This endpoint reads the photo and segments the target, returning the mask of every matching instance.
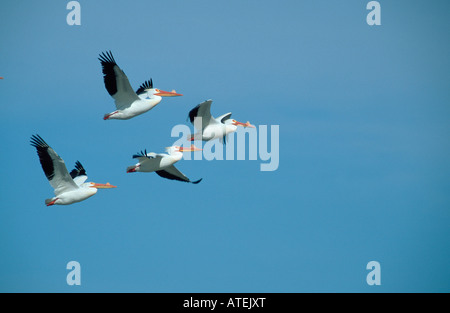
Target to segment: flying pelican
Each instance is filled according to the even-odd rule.
[[[182,152],[199,151],[203,150],[192,145],[188,148],[177,146],[166,147],[167,154],[163,153],[161,154],[142,152],[133,155],[133,158],[137,159],[140,161],[135,165],[127,167],[127,173],[138,172],[154,172],[164,178],[198,184],[202,179],[196,181],[192,181],[172,165],[182,159]]]
[[[190,121],[198,131],[196,134],[190,136],[187,140],[191,141],[198,140],[207,141],[219,138],[223,138],[230,133],[235,132],[238,126],[255,128],[255,126],[250,124],[249,122],[243,123],[237,121],[231,118],[231,112],[222,115],[215,119],[211,114],[210,107],[211,109],[212,100],[206,100],[198,105],[190,111],[188,117]]]
[[[33,135],[31,138],[31,145],[35,147],[42,167],[45,174],[51,185],[54,189],[55,197],[45,200],[45,204],[49,206],[57,204],[60,205],[66,205],[82,201],[92,196],[97,193],[97,189],[115,188],[115,186],[108,184],[99,184],[91,182],[84,183],[87,180],[86,171],[78,160],[75,164],[75,168],[69,173],[66,168],[65,163],[53,149],[38,135]]]
[[[151,79],[143,83],[138,90],[134,91],[133,90],[126,75],[118,66],[111,52],[101,53],[99,59],[101,63],[104,76],[104,81],[105,87],[110,95],[114,98],[116,107],[117,110],[104,115],[104,120],[113,119],[119,119],[126,120],[146,112],[150,110],[158,104],[162,99],[162,97],[166,97],[183,96],[174,91],[168,92],[153,87],[153,83]]]

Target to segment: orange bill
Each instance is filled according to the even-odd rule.
[[[158,89],[157,88],[157,93],[156,91],[155,95],[166,97],[183,96],[182,94],[177,93],[175,92],[177,91],[173,90],[169,92],[170,91],[165,91]]]
[[[251,122],[248,121],[245,123],[240,122],[236,121],[233,124],[237,126],[248,127],[253,128],[257,128],[253,125],[249,123]]]
[[[202,149],[198,148],[194,145],[193,144],[189,147],[180,147],[179,151],[182,152],[200,151],[202,151]]]
[[[115,188],[118,186],[111,185],[109,182],[105,184],[94,183],[93,182],[91,187],[99,189],[104,189]]]

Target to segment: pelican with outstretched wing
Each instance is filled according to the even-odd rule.
[[[144,113],[150,110],[162,101],[162,97],[167,97],[182,96],[182,94],[177,93],[174,91],[169,92],[154,88],[152,79],[145,82],[135,91],[133,90],[127,77],[117,64],[111,52],[110,51],[100,54],[99,59],[101,63],[105,87],[108,92],[115,101],[116,110],[110,113],[104,115],[104,120],[115,119],[119,119],[124,120],[129,119]]]
[[[85,182],[87,178],[85,169],[78,160],[75,164],[75,168],[69,173],[62,158],[38,135],[33,135],[31,138],[31,145],[35,147],[43,170],[50,184],[54,189],[55,197],[45,200],[45,204],[49,206],[57,204],[60,205],[66,205],[82,201],[92,196],[97,193],[97,189],[115,188],[116,187],[108,183],[106,184],[101,184],[90,182]]]
[[[152,152],[149,153],[141,151],[140,153],[133,155],[133,158],[138,159],[138,163],[132,166],[127,167],[127,173],[138,172],[154,172],[164,178],[198,184],[202,179],[192,181],[176,168],[173,164],[182,159],[183,152],[198,151],[202,150],[192,145],[188,148],[177,146],[173,146],[166,148],[167,153],[163,153],[159,154]]]
[[[255,126],[250,124],[249,122],[243,123],[237,121],[231,118],[231,112],[222,115],[215,119],[211,114],[211,108],[212,100],[206,100],[198,105],[189,112],[188,118],[197,130],[198,132],[188,138],[189,141],[199,140],[206,141],[213,140],[218,138],[222,139],[227,135],[236,131],[238,126],[255,128]]]

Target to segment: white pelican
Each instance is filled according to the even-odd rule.
[[[161,101],[162,97],[183,96],[173,91],[169,92],[154,88],[152,80],[144,82],[135,93],[132,88],[126,75],[117,65],[111,52],[109,51],[100,55],[99,59],[101,63],[104,76],[104,81],[105,87],[110,95],[114,98],[116,107],[117,110],[104,115],[104,120],[113,119],[119,119],[126,120],[146,112],[150,110],[154,107]]]
[[[115,186],[108,184],[99,184],[91,182],[84,183],[87,180],[86,171],[78,160],[75,165],[75,169],[69,174],[65,165],[65,163],[53,149],[38,135],[33,135],[31,138],[31,145],[35,147],[37,150],[41,165],[45,174],[51,185],[54,189],[55,197],[45,200],[45,204],[49,206],[57,204],[60,205],[66,205],[82,201],[92,196],[97,193],[97,189],[115,188]]]
[[[249,122],[243,123],[237,121],[231,118],[231,112],[222,115],[215,119],[211,114],[210,107],[211,109],[212,100],[206,100],[198,105],[190,111],[188,117],[192,124],[196,127],[198,132],[188,138],[189,141],[198,140],[207,141],[219,138],[221,139],[230,133],[235,132],[238,126],[255,128],[255,126],[250,124]]]
[[[166,147],[167,154],[160,154],[143,152],[133,155],[133,158],[137,159],[140,161],[135,165],[127,167],[127,173],[138,172],[154,172],[164,178],[198,184],[202,179],[196,181],[192,181],[172,165],[182,159],[182,152],[199,151],[203,150],[192,145],[188,148],[177,146]]]

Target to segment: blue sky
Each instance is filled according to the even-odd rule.
[[[81,26],[66,25],[66,1],[2,1],[0,13],[0,76],[1,130],[2,154],[0,229],[0,292],[450,292],[450,227],[449,163],[450,71],[450,4],[446,1],[381,1],[381,26],[366,25],[366,1],[195,1],[81,1]],[[188,111],[205,99],[213,99],[212,114],[217,116],[232,111],[234,118],[257,125],[279,125],[280,163],[276,172],[260,172],[260,160],[209,161],[181,160],[176,166],[190,178],[204,180],[196,186],[163,179],[152,173],[125,174],[126,167],[135,163],[130,156],[141,150],[161,152],[178,138],[170,137],[172,126],[185,123]],[[135,88],[151,77],[156,87],[166,90],[175,89],[185,96],[165,99],[150,112],[127,121],[103,121],[102,116],[115,108],[104,87],[97,54],[110,49]],[[53,194],[28,139],[38,132],[71,167],[80,159],[91,181],[116,184],[118,189],[100,190],[94,197],[74,205],[45,207],[44,200]],[[381,287],[366,284],[366,263],[375,260],[381,264]],[[81,286],[66,285],[66,264],[73,260],[81,263]]]

